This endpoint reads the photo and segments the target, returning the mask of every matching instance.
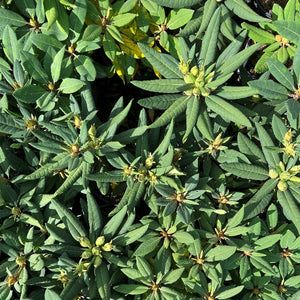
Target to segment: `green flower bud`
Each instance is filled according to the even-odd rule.
[[[101,249],[98,247],[93,247],[92,250],[92,254],[97,256],[101,256]]]
[[[183,75],[184,75],[188,74],[189,70],[189,64],[185,62],[181,59],[180,63],[179,64],[179,68]]]
[[[114,246],[111,242],[104,244],[102,248],[104,251],[109,252],[113,250]]]
[[[195,67],[192,67],[190,71],[193,76],[197,77],[199,73],[199,70],[197,66],[193,66]]]
[[[103,245],[105,241],[105,237],[103,236],[99,236],[101,237],[98,237],[95,243],[97,247],[99,247]]]
[[[85,250],[81,255],[81,256],[83,259],[87,259],[91,257],[92,256],[92,252],[89,248],[88,250]]]
[[[286,182],[283,181],[279,181],[279,182],[277,186],[280,191],[286,191],[288,187]]]
[[[154,157],[152,155],[148,155],[150,156],[146,159],[145,164],[146,168],[149,169],[153,166],[154,162],[155,164]]]
[[[24,256],[21,256],[17,257],[15,261],[17,265],[18,264],[20,266],[27,264],[26,263],[26,257]]]
[[[16,207],[12,207],[11,210],[12,215],[17,216],[19,216],[21,213],[21,209],[19,207],[15,206]]]
[[[291,175],[288,171],[283,171],[279,176],[282,181],[286,181],[290,179]]]
[[[94,268],[95,268],[99,267],[102,261],[102,258],[100,256],[96,256],[98,257],[95,257],[94,264]]]
[[[278,174],[276,170],[275,169],[271,169],[269,172],[269,177],[272,178],[277,178],[278,176]]]
[[[97,132],[95,124],[91,125],[91,126],[88,131],[88,136],[92,139],[94,139],[96,136]]]
[[[82,236],[81,238],[80,236],[79,242],[82,247],[87,248],[92,248],[92,247],[91,243],[87,237]]]

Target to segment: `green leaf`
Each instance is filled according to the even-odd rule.
[[[183,96],[175,101],[164,113],[149,126],[149,128],[156,128],[161,127],[169,123],[172,119],[177,117],[178,115],[184,111],[187,105],[187,103],[190,97],[188,96]]]
[[[58,5],[58,9],[57,11],[58,13],[56,21],[56,24],[59,29],[64,35],[68,36],[69,32],[69,16],[66,11],[64,7],[59,3],[57,3]]]
[[[170,15],[168,19],[167,24],[168,29],[173,30],[177,29],[188,23],[191,19],[193,15],[194,11],[190,9],[186,9],[182,8],[183,9],[175,10],[171,10]]]
[[[87,203],[88,213],[89,229],[89,233],[90,239],[92,243],[96,241],[97,238],[100,234],[102,227],[102,216],[98,204],[94,198],[91,193],[87,193]]]
[[[152,80],[136,81],[131,81],[132,84],[137,87],[148,91],[154,92],[173,93],[177,93],[183,90],[183,89],[186,85],[183,79],[160,79],[156,80]]]
[[[28,52],[22,51],[21,54],[21,60],[23,65],[26,70],[32,77],[34,79],[40,83],[47,84],[49,83],[49,79],[48,76],[42,67],[41,64],[36,55],[34,55]]]
[[[275,40],[275,39],[274,35],[269,32],[266,31],[252,25],[248,24],[244,22],[243,24],[242,22],[242,28],[248,30],[248,36],[255,41],[259,43],[270,44],[272,44]]]
[[[269,171],[264,168],[254,165],[252,165],[244,163],[223,163],[222,165],[221,163],[221,168],[234,175],[242,178],[256,180],[266,180],[268,177],[268,172]]]
[[[265,98],[269,100],[287,100],[288,98],[288,92],[285,87],[271,80],[258,80],[249,82],[248,83],[251,88],[255,90]]]
[[[259,239],[254,242],[254,247],[255,251],[257,251],[269,248],[271,247],[281,239],[282,235],[280,234],[271,234],[273,235],[266,236]]]
[[[230,10],[239,17],[245,20],[252,22],[258,22],[256,23],[263,22],[269,22],[269,19],[262,17],[256,13],[242,0],[226,0],[225,3],[225,4],[228,8]]]
[[[175,283],[176,281],[180,279],[181,276],[185,269],[183,268],[180,268],[173,270],[168,273],[163,277],[162,282],[163,283],[168,285],[169,284]]]
[[[151,278],[151,280],[153,279],[153,275],[151,267],[147,260],[141,257],[136,257],[136,261],[138,270],[140,273],[144,278]]]
[[[122,44],[124,43],[123,40],[122,36],[118,29],[114,25],[110,25],[106,27],[107,31],[112,37],[114,39],[120,43]]]
[[[256,256],[252,255],[251,257],[250,255],[250,260],[251,264],[257,268],[259,270],[268,275],[275,275],[275,272],[271,265],[264,259],[262,257],[258,256]]]
[[[179,69],[179,62],[171,56],[170,55],[161,53],[145,44],[139,43],[138,44],[138,45],[140,49],[154,69],[156,69],[160,74],[166,78],[183,78],[182,74]]]
[[[107,32],[106,31],[103,37],[102,43],[104,51],[108,58],[112,61],[114,61],[116,55],[117,47],[115,42],[112,36]]]
[[[245,220],[250,219],[257,215],[261,213],[268,204],[270,201],[273,195],[273,191],[277,184],[278,183],[276,179],[269,179],[269,180],[264,183],[264,184],[246,204],[245,207]]]
[[[119,245],[122,246],[126,246],[131,244],[140,238],[146,233],[148,229],[148,225],[144,225],[144,226],[128,232],[128,233],[121,235],[117,237],[113,240],[113,244]]]
[[[173,133],[174,126],[174,122],[172,119],[171,122],[164,137],[162,141],[159,145],[155,150],[153,154],[153,158],[154,157],[156,161],[160,160],[161,158],[166,152],[170,144],[172,135]]]
[[[23,17],[12,10],[8,10],[1,7],[0,10],[0,25],[4,27],[4,26],[8,25],[12,26],[21,27],[26,25],[26,21]]]
[[[220,293],[219,292],[216,296],[217,299],[229,299],[234,296],[235,296],[241,292],[244,288],[244,286],[242,285],[240,286],[239,286],[232,288],[229,287],[225,289],[225,290]]]
[[[196,123],[199,115],[200,102],[199,98],[195,96],[190,98],[187,104],[186,115],[186,131],[182,139],[182,142],[185,143],[188,137],[192,131],[195,126]]]
[[[57,293],[50,289],[46,289],[44,297],[46,297],[43,299],[48,300],[62,300],[62,299]]]
[[[91,58],[87,56],[83,55],[77,55],[75,59],[74,60],[74,64],[77,71],[80,75],[86,78],[86,80],[90,81],[94,81],[96,77],[96,69]]]
[[[223,261],[227,259],[235,253],[237,248],[233,246],[232,246],[219,245],[211,249],[206,253],[205,257],[205,261],[211,262],[218,261]]]
[[[251,128],[251,124],[247,117],[238,109],[222,99],[223,98],[217,97],[219,96],[210,95],[205,98],[205,101],[208,107],[209,108],[216,113],[226,120],[228,120],[232,121],[241,125],[244,125]]]
[[[266,60],[268,64],[269,70],[271,73],[275,78],[275,79],[287,88],[292,91],[293,91],[294,83],[293,77],[289,71],[285,66],[285,65],[281,63],[281,62],[274,58],[267,58]]]
[[[2,41],[3,43],[3,49],[7,58],[9,59],[11,63],[13,63],[17,60],[19,60],[20,52],[19,44],[15,33],[9,25],[7,25],[4,30],[3,33]]]
[[[215,0],[207,0],[209,1],[205,1],[203,13],[203,18],[199,29],[197,32],[197,37],[200,37],[201,33],[206,29],[215,11],[216,11],[217,3]]]
[[[52,79],[54,83],[58,81],[60,78],[62,63],[64,56],[65,50],[65,46],[63,46],[58,52],[55,56],[52,63],[50,67],[51,69],[51,73]]]
[[[32,34],[31,36],[31,40],[34,45],[39,49],[45,52],[47,52],[48,48],[51,47],[58,51],[59,50],[63,47],[63,44],[60,42],[55,38],[51,36],[43,34]]]
[[[273,132],[275,136],[279,142],[283,142],[286,132],[287,134],[287,129],[284,123],[278,116],[274,114],[272,118],[272,126]]]
[[[117,27],[122,27],[128,24],[135,19],[136,15],[137,14],[129,13],[126,13],[122,14],[118,14],[112,18],[111,24],[115,25]]]
[[[60,218],[68,229],[70,233],[76,241],[78,241],[80,237],[86,236],[86,232],[84,228],[75,215],[61,203],[58,201],[52,198],[51,202],[56,210]]]
[[[133,254],[133,256],[139,256],[143,257],[151,252],[157,248],[161,240],[159,236],[155,237],[153,237],[149,238],[145,241],[137,248]]]
[[[227,224],[227,229],[233,228],[239,225],[240,225],[243,220],[244,216],[244,206],[242,206],[242,208],[238,210],[238,212],[230,219],[229,220]]]
[[[78,167],[72,170],[67,178],[63,183],[56,191],[54,194],[54,198],[55,197],[64,193],[72,187],[75,182],[79,179],[82,173],[84,164],[86,163],[82,162]]]
[[[162,6],[173,8],[191,7],[202,2],[202,0],[151,0],[154,2]]]
[[[226,60],[220,65],[217,67],[216,72],[217,77],[215,78],[217,79],[233,72],[239,67],[254,53],[258,50],[261,45],[259,44],[255,44],[243,50],[232,56]],[[239,44],[236,45],[239,46]]]
[[[13,95],[16,99],[25,103],[34,103],[41,97],[45,94],[49,94],[51,92],[46,92],[46,90],[40,86],[36,85],[28,85],[30,86],[25,86],[18,89],[13,93]]]
[[[295,44],[297,44],[300,38],[300,23],[296,21],[285,20],[281,20],[279,21],[274,21],[273,24],[275,27],[275,28],[279,33],[279,34]]]
[[[98,291],[99,294],[102,300],[109,300],[111,299],[110,280],[109,271],[108,273],[107,265],[103,262],[96,268],[94,268],[95,279]]]
[[[212,126],[210,118],[208,114],[206,106],[205,106],[203,102],[201,106],[200,104],[200,109],[198,119],[196,125],[197,128],[203,136],[205,138],[210,141],[213,141],[214,139],[213,129]]]
[[[278,190],[277,193],[278,200],[280,204],[282,207],[284,215],[288,220],[292,221],[295,226],[296,227],[299,234],[300,234],[300,211],[299,206],[291,194],[288,190],[284,192]]]
[[[213,15],[210,21],[204,36],[202,42],[201,50],[199,58],[204,60],[203,61],[205,66],[208,66],[214,62],[217,49],[217,43],[218,39],[220,22],[221,18],[221,8],[218,8]]]
[[[132,295],[138,295],[146,293],[149,289],[149,287],[143,285],[133,284],[122,284],[114,287],[115,290],[121,293]]]
[[[17,132],[25,129],[24,125],[16,118],[10,115],[2,113],[0,113],[0,132],[7,134],[13,134]]]
[[[262,162],[265,163],[266,161],[263,153],[259,147],[252,141],[246,136],[240,132],[239,132],[237,137],[238,143],[238,147],[241,152],[248,155],[248,158],[250,155],[250,159],[254,162],[258,159],[257,158]]]
[[[44,3],[45,13],[48,23],[47,30],[49,30],[56,21],[58,16],[58,10],[57,3],[56,1],[48,0],[44,0]]]
[[[138,104],[146,108],[157,109],[164,110],[171,106],[171,104],[175,102],[177,99],[182,97],[182,95],[178,94],[170,95],[172,94],[169,94],[165,95],[159,95],[147,98],[144,98],[138,101]]]
[[[270,167],[274,168],[279,164],[280,160],[278,153],[271,149],[269,148],[275,147],[275,146],[270,136],[266,130],[258,123],[255,123],[256,127],[264,155]]]
[[[78,39],[81,33],[81,31],[84,25],[86,16],[87,8],[86,0],[76,0],[74,3],[75,7],[72,10],[70,14],[70,20],[69,18],[70,24],[70,39],[72,43],[75,43]]]
[[[124,206],[121,210],[114,215],[106,224],[102,231],[102,233],[107,239],[111,239],[117,232],[120,226],[123,221],[127,211],[127,206]]]
[[[220,88],[215,91],[214,95],[230,100],[234,100],[237,99],[237,100],[250,97],[254,95],[256,93],[255,92],[252,88],[245,86],[221,86]]]
[[[81,89],[85,84],[85,82],[81,80],[73,78],[64,78],[61,83],[59,89],[62,93],[66,94],[70,94],[75,92]]]

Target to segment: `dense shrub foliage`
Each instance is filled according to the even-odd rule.
[[[268,13],[256,2],[236,0],[7,0],[0,2],[0,237],[0,299],[54,300],[93,299],[236,299],[295,300],[300,298],[300,161],[300,17],[298,0],[289,0],[283,7],[275,3]],[[128,92],[119,98],[119,90]]]

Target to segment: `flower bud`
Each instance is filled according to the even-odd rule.
[[[101,249],[98,247],[93,247],[92,250],[92,254],[96,256],[101,256]]]
[[[287,133],[286,133],[284,137],[284,141],[289,143],[291,141],[292,137],[292,132],[290,128]]]
[[[85,251],[81,254],[81,256],[83,259],[87,259],[91,257],[92,255],[92,251],[89,249]]]
[[[282,181],[286,181],[290,179],[291,175],[288,171],[283,171],[279,176]]]
[[[95,257],[94,264],[94,268],[95,268],[99,267],[102,261],[102,258],[100,256],[96,256],[98,257]]]
[[[75,115],[74,118],[74,122],[73,120],[74,124],[75,127],[80,129],[81,125],[81,118],[79,116]]]
[[[192,67],[190,71],[193,76],[197,77],[199,73],[199,70],[197,66],[193,66],[195,67]]]
[[[21,256],[17,257],[15,261],[17,265],[18,264],[20,266],[27,264],[26,263],[26,257],[24,256]]]
[[[82,237],[79,238],[79,242],[82,247],[87,248],[92,248],[92,247],[91,243],[87,237],[82,236]]]
[[[98,237],[95,243],[97,247],[99,247],[103,245],[105,241],[105,237],[103,236],[99,236],[101,237]]]
[[[95,124],[91,125],[91,126],[88,131],[88,136],[92,139],[94,139],[96,136],[97,132]]]
[[[270,171],[269,169],[269,177],[272,178],[277,178],[278,176],[278,174],[276,170],[275,169],[271,169]]]
[[[179,64],[179,68],[183,75],[184,75],[188,74],[189,70],[189,64],[185,62],[182,60],[181,60]]]
[[[154,162],[155,164],[154,157],[152,155],[148,155],[150,156],[146,159],[145,164],[146,168],[149,169],[153,166]]]
[[[12,215],[17,216],[19,216],[21,213],[21,209],[19,207],[15,206],[16,207],[12,207],[11,210]]]
[[[109,252],[113,250],[114,246],[111,242],[104,244],[102,248],[104,251]]]
[[[283,181],[279,181],[279,182],[277,186],[280,191],[286,191],[288,187],[286,182]]]

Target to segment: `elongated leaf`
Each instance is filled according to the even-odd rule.
[[[25,126],[18,119],[13,117],[10,115],[2,113],[0,113],[0,132],[7,134],[13,134],[21,130],[25,129]]]
[[[233,72],[240,66],[254,53],[259,49],[260,45],[261,44],[255,44],[243,50],[232,56],[228,59],[218,66],[216,70],[217,78],[223,76],[224,76]],[[236,45],[239,46],[239,43]]]
[[[279,163],[280,159],[278,153],[271,149],[269,148],[271,147],[275,147],[275,146],[270,136],[266,130],[258,123],[255,123],[256,127],[264,155],[268,163],[271,168],[275,168]]]
[[[218,8],[213,15],[208,26],[202,41],[202,43],[200,55],[199,59],[203,59],[204,63],[205,66],[209,66],[210,64],[214,62],[215,56],[217,49],[217,43],[218,39],[220,22],[221,16],[221,8]]]
[[[288,94],[289,94],[285,87],[271,80],[258,80],[254,81],[248,82],[249,86],[255,90],[264,97],[269,100],[284,100],[288,99]]]
[[[59,50],[63,47],[63,44],[59,41],[53,37],[48,35],[40,34],[32,34],[31,36],[31,40],[34,45],[41,50],[45,52],[47,52],[48,48],[51,47],[58,51]]]
[[[272,126],[273,132],[278,141],[281,142],[283,141],[286,133],[287,133],[287,129],[284,123],[279,117],[274,114],[272,118]]]
[[[191,7],[202,2],[202,0],[151,0],[154,2],[162,6],[173,8]]]
[[[241,224],[242,221],[244,217],[244,206],[242,206],[242,208],[228,221],[227,226],[228,229],[233,228]]]
[[[8,10],[2,7],[0,9],[0,25],[4,26],[7,25],[19,27],[25,26],[26,25],[26,21],[22,16],[11,10]]]
[[[45,94],[47,95],[51,92],[46,92],[46,90],[40,86],[36,85],[28,85],[30,86],[25,86],[18,89],[13,93],[13,95],[16,99],[26,103],[34,103],[41,97]]]
[[[95,174],[90,174],[86,176],[87,179],[99,182],[120,182],[124,181],[124,175],[122,171],[116,170],[114,170],[112,171]]]
[[[181,8],[182,9],[176,10],[172,10],[170,13],[170,17],[167,23],[167,27],[171,30],[173,30],[177,29],[182,26],[188,23],[192,17],[194,12],[194,10]]]
[[[188,99],[189,101],[189,96],[183,96],[175,101],[162,115],[149,126],[149,128],[157,128],[165,125],[169,123],[173,118],[175,119],[178,115],[184,111],[187,105]]]
[[[162,110],[166,109],[171,106],[171,104],[177,100],[177,99],[182,97],[182,95],[178,94],[170,95],[172,94],[169,94],[165,95],[160,95],[147,98],[144,98],[138,101],[138,104],[146,108],[156,109],[160,109]]]
[[[244,288],[244,286],[242,285],[240,286],[239,286],[232,288],[227,288],[225,289],[227,290],[223,291],[217,295],[217,299],[229,299],[234,296],[235,296],[241,292]]]
[[[264,155],[260,148],[252,141],[246,136],[240,132],[238,134],[238,146],[239,150],[243,153],[251,156],[255,158],[253,159],[251,160],[254,161],[255,161],[258,157],[261,162],[266,162]]]
[[[250,258],[250,262],[259,270],[265,273],[266,274],[271,275],[275,275],[275,272],[271,265],[264,259],[262,257],[258,256],[253,256],[253,254]]]
[[[282,236],[281,234],[271,234],[273,235],[266,236],[259,239],[254,242],[254,247],[256,251],[257,251],[269,248],[279,241]]]
[[[230,100],[234,100],[237,99],[237,100],[250,97],[254,95],[256,93],[255,92],[252,88],[245,86],[222,86],[221,88],[217,89],[214,95]]]
[[[289,71],[285,66],[284,64],[283,64],[278,60],[274,58],[267,58],[266,60],[268,64],[269,70],[271,73],[277,80],[279,82],[287,88],[292,91],[293,91],[294,83],[293,77]]]
[[[149,289],[150,288],[144,285],[132,284],[122,284],[114,287],[115,290],[121,293],[125,294],[134,295],[138,295],[146,293]]]
[[[54,83],[58,81],[60,78],[62,63],[63,58],[64,56],[65,50],[65,46],[62,48],[61,48],[55,56],[51,65],[51,73],[52,79]]]
[[[226,6],[238,16],[243,19],[252,22],[267,22],[270,20],[269,19],[262,17],[256,13],[242,0],[226,0],[225,3]]]
[[[273,34],[257,27],[246,23],[242,23],[242,28],[243,28],[249,31],[248,34],[250,38],[259,43],[271,44],[274,42],[275,38]]]
[[[171,271],[163,277],[162,282],[166,284],[171,284],[176,282],[181,276],[184,270],[184,268],[179,268]]]
[[[70,14],[70,38],[71,42],[75,43],[78,39],[80,35],[82,27],[83,27],[85,20],[87,9],[87,7],[86,0],[76,0],[74,4],[75,6],[72,10]]]
[[[236,176],[247,179],[258,180],[264,180],[268,178],[268,170],[258,166],[242,163],[225,163],[221,164],[222,168]]]
[[[210,109],[218,114],[223,118],[226,120],[228,120],[232,121],[241,125],[244,125],[251,128],[251,124],[247,117],[238,109],[222,99],[223,98],[217,97],[219,96],[210,95],[205,98],[205,101],[207,105]]]
[[[143,257],[157,248],[161,240],[159,236],[155,237],[152,237],[143,242],[135,251],[133,254],[135,256],[139,256]]]
[[[90,239],[92,243],[96,241],[97,238],[100,234],[102,227],[102,218],[100,210],[98,205],[91,193],[88,193],[87,196],[88,215],[89,225],[89,233]]]
[[[113,240],[113,244],[119,245],[122,246],[126,246],[131,244],[140,238],[147,232],[149,225],[144,225],[144,226],[128,232],[128,233],[121,235],[117,237]]]
[[[158,80],[134,81],[130,82],[137,87],[142,89],[145,90],[153,92],[170,93],[177,93],[183,90],[183,87],[186,85],[183,79],[162,79]]]
[[[276,179],[269,179],[269,180],[264,183],[264,184],[246,204],[245,207],[245,211],[244,218],[245,220],[250,219],[259,214],[263,211],[270,201],[273,195],[274,191],[274,189],[278,183]]]
[[[62,93],[66,94],[70,94],[75,92],[81,89],[85,84],[85,82],[81,81],[81,80],[73,78],[64,78],[60,85],[59,89]]]
[[[3,43],[3,49],[5,53],[7,58],[13,63],[17,60],[19,60],[20,52],[19,44],[15,33],[11,27],[7,25],[4,30],[3,33],[2,41]]]
[[[217,261],[222,261],[228,258],[234,254],[237,248],[233,246],[227,246],[219,245],[207,252],[205,256],[205,260],[210,262]]]
[[[299,234],[300,234],[300,211],[299,206],[295,201],[293,197],[289,191],[282,192],[278,190],[277,193],[278,200],[282,207],[283,211],[284,214],[287,219],[293,222],[293,223],[297,229]]]
[[[107,265],[103,262],[98,267],[94,269],[96,283],[98,291],[99,294],[102,300],[110,300],[111,298],[110,296],[111,294],[109,281],[110,281],[109,271],[108,273]]]
[[[199,110],[200,106],[198,97],[191,97],[188,102],[187,104],[186,115],[186,131],[184,136],[182,139],[183,143],[185,143],[188,137],[196,124],[199,114]]]
[[[196,124],[197,128],[201,133],[207,140],[212,141],[214,140],[214,137],[213,130],[210,118],[208,114],[206,106],[205,106],[203,102],[200,106],[199,116]]]
[[[142,52],[144,54],[146,58],[152,66],[154,68],[163,76],[166,78],[183,78],[182,74],[179,69],[179,62],[178,62],[171,56],[170,55],[161,53],[145,44],[139,43],[138,44],[138,45]]]
[[[295,44],[297,44],[300,38],[300,25],[299,21],[283,20],[279,20],[281,21],[274,21],[273,23],[279,34]]]
[[[72,170],[67,178],[63,183],[56,191],[54,194],[54,198],[55,197],[64,193],[69,189],[72,187],[72,186],[78,179],[81,175],[83,170],[84,162],[82,162],[76,169]]]
[[[65,225],[68,229],[70,233],[77,242],[81,236],[86,236],[86,232],[83,226],[72,212],[68,210],[65,206],[58,201],[54,199],[52,199],[51,203],[53,204],[59,216],[62,220]]]

